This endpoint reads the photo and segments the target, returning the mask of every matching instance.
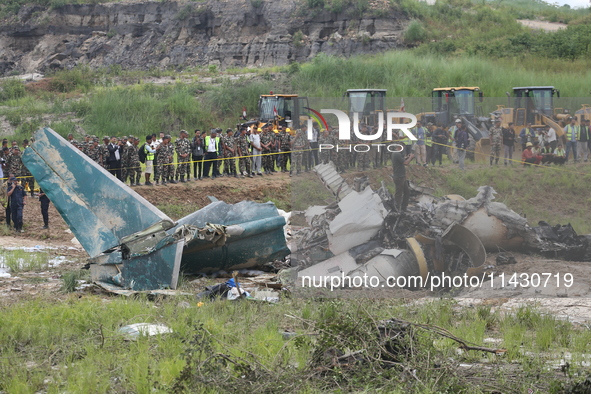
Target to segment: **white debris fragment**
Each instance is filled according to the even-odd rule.
[[[365,243],[375,236],[382,227],[384,219],[388,213],[382,202],[381,197],[368,186],[362,193],[352,191],[342,200],[338,204],[341,211],[330,224],[328,236],[330,250],[333,254],[337,255],[348,250],[353,247]]]
[[[137,323],[121,327],[118,331],[125,336],[127,340],[136,340],[141,335],[151,336],[165,334],[174,332],[170,328],[164,325],[157,324],[143,323]]]

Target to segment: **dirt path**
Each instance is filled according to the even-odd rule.
[[[535,20],[524,20],[516,20],[524,26],[534,29],[549,31],[555,31],[566,28],[567,26],[566,24],[555,22],[551,22]]]

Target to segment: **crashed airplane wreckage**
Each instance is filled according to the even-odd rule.
[[[175,222],[126,185],[118,180],[52,130],[46,127],[34,133],[35,142],[23,153],[23,162],[55,206],[89,256],[92,280],[108,288],[116,287],[133,290],[151,290],[176,288],[180,271],[193,273],[250,268],[287,256],[290,252],[287,247],[283,228],[286,223],[273,204],[245,201],[232,205],[217,201]]]
[[[411,185],[411,197],[415,203],[410,205],[407,212],[401,213],[396,210],[393,197],[384,185],[376,192],[369,187],[367,177],[355,179],[354,185],[350,185],[337,173],[333,163],[318,165],[315,170],[320,179],[333,194],[337,201],[327,206],[312,206],[303,213],[309,225],[294,234],[292,244],[292,262],[297,261],[302,268],[298,273],[298,286],[304,286],[303,278],[321,278],[366,276],[380,278],[380,283],[375,283],[370,287],[383,287],[388,277],[421,277],[425,284],[428,277],[444,273],[452,275],[482,276],[485,272],[486,251],[495,252],[514,250],[537,253],[579,261],[591,261],[591,235],[578,236],[570,225],[552,227],[541,221],[539,227],[530,227],[526,219],[499,202],[493,202],[495,191],[491,186],[481,186],[476,196],[467,200],[457,194],[434,198],[432,189]]]

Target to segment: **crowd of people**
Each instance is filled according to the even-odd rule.
[[[143,173],[146,186],[175,184],[198,180],[228,176],[239,178],[271,175],[279,171],[293,173],[290,164],[293,156],[296,175],[300,173],[302,162],[308,170],[311,165],[318,165],[318,152],[303,152],[311,146],[305,134],[305,127],[297,131],[293,131],[286,127],[265,124],[257,127],[240,126],[237,130],[228,129],[224,132],[220,129],[212,129],[208,132],[196,129],[190,139],[187,130],[181,130],[178,137],[173,143],[172,136],[164,133],[147,135],[143,141],[134,136],[114,137],[104,136],[102,145],[96,136],[87,136],[83,142],[79,142],[71,135],[67,136],[69,141],[98,164],[106,169],[123,182],[138,187]],[[141,171],[144,163],[146,168]]]
[[[518,160],[513,160],[513,155],[520,142],[522,150],[521,165],[548,165],[552,164],[561,165],[568,163],[571,154],[575,163],[581,160],[587,163],[591,150],[591,122],[588,118],[577,124],[577,119],[573,117],[563,129],[566,149],[554,129],[547,125],[535,128],[529,123],[517,134],[514,123],[508,123],[508,127],[501,127],[502,119],[494,119],[494,126],[489,130],[490,152],[489,162],[491,166],[498,165],[502,155],[504,165],[511,165]],[[464,123],[460,119],[456,119],[453,126],[448,129],[428,123],[425,128],[420,121],[412,133],[419,139],[412,145],[416,163],[426,166],[433,165],[438,161],[442,165],[441,155],[446,151],[449,159],[464,169],[464,161],[466,153],[469,149],[471,138]]]

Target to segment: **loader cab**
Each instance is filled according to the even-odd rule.
[[[530,123],[535,124],[541,123],[539,119],[541,114],[552,117],[554,109],[553,100],[554,96],[560,97],[559,91],[552,86],[531,86],[529,87],[513,87],[513,107],[516,111],[515,118],[515,123],[518,125]]]
[[[476,96],[481,103],[483,100],[483,94],[478,87],[447,87],[433,89],[432,94],[432,111],[439,115],[436,118],[444,124],[449,124],[453,119],[461,116],[469,118],[473,118],[476,114],[477,110],[476,103]]]
[[[360,113],[359,118],[371,125],[377,124],[378,114],[382,112],[385,118],[386,107],[386,89],[349,89],[345,94],[348,99],[348,106],[349,114],[351,115],[355,112]]]
[[[276,122],[280,125],[285,127],[300,128],[302,120],[308,115],[308,101],[307,97],[301,97],[291,94],[274,94],[271,92],[267,95],[261,95],[258,102],[259,114],[259,120],[265,122]]]

